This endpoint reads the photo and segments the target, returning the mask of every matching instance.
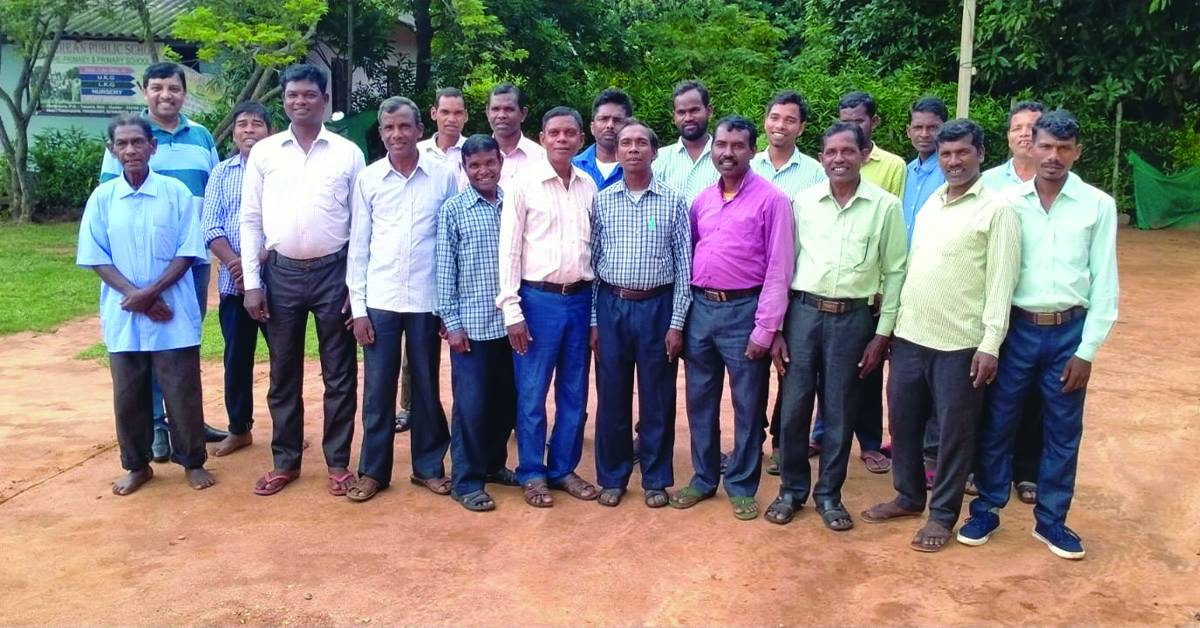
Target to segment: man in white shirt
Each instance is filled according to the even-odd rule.
[[[421,155],[430,157],[454,171],[459,192],[465,189],[468,183],[463,167],[461,148],[465,140],[462,134],[462,130],[468,119],[464,96],[458,88],[446,87],[437,91],[434,105],[429,113],[438,130],[429,138],[418,142],[416,146]]]
[[[323,128],[328,101],[327,76],[315,66],[304,64],[289,67],[280,77],[284,109],[291,122],[289,129],[260,141],[251,150],[244,175],[240,232],[243,255],[244,306],[253,319],[267,323],[271,375],[267,401],[273,420],[272,449],[275,468],[256,483],[255,494],[274,495],[299,476],[304,438],[304,410],[302,397],[305,331],[310,312],[315,318],[325,391],[323,450],[328,472],[330,494],[343,496],[356,479],[348,469],[357,397],[357,362],[354,338],[347,323],[348,293],[345,280],[347,248],[350,232],[350,192],[365,159],[355,144]],[[259,252],[267,250],[267,262],[260,265]]]
[[[346,282],[349,288],[354,333],[364,352],[363,438],[357,483],[346,495],[353,501],[366,501],[391,483],[395,437],[394,422],[402,337],[412,373],[413,412],[411,416],[412,481],[440,495],[450,494],[450,485],[443,462],[450,441],[446,417],[438,397],[440,349],[439,322],[433,313],[436,302],[436,251],[438,211],[444,201],[458,193],[454,171],[417,150],[416,143],[424,129],[417,106],[408,98],[390,97],[379,108],[379,133],[389,153],[360,172],[352,198],[352,218]]]
[[[493,89],[488,100],[486,113],[489,124],[500,147],[503,160],[500,183],[501,189],[507,189],[515,176],[529,167],[545,160],[548,154],[543,147],[523,135],[521,126],[528,113],[525,98],[520,89],[509,83],[502,83]]]

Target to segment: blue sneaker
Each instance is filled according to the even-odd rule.
[[[998,515],[992,512],[986,512],[980,515],[969,517],[957,533],[957,539],[960,543],[970,546],[979,546],[985,544],[993,533],[1000,527],[1000,519]]]
[[[1073,560],[1078,560],[1085,557],[1085,551],[1082,545],[1081,538],[1073,531],[1065,525],[1051,526],[1038,523],[1031,534],[1034,538],[1046,544],[1052,553],[1062,558]]]

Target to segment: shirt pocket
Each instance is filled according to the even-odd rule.
[[[314,197],[318,202],[319,209],[325,210],[343,208],[348,207],[350,178],[348,173],[338,173],[331,175],[323,175],[317,178]]]
[[[877,254],[872,245],[874,240],[872,236],[852,235],[847,237],[842,248],[842,257],[841,261],[843,268],[850,269],[859,272],[869,269],[872,263],[877,258]]]
[[[155,259],[169,261],[175,258],[179,249],[179,232],[178,225],[174,223],[169,215],[156,215],[151,226],[152,233],[151,235],[152,253]]]

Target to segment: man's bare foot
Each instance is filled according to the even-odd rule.
[[[153,470],[149,465],[138,471],[131,471],[113,484],[112,490],[115,495],[122,496],[128,495],[134,492],[153,477]]]
[[[251,432],[247,432],[240,435],[231,433],[214,448],[213,454],[217,457],[223,457],[252,444],[253,440]]]
[[[200,490],[205,489],[214,485],[216,481],[213,475],[203,467],[199,467],[192,469],[186,469],[185,472],[189,485],[196,490]]]

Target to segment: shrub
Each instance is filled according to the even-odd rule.
[[[79,215],[91,192],[97,186],[105,145],[100,138],[87,136],[79,129],[73,127],[66,130],[50,130],[37,135],[30,151],[31,163],[37,174],[38,203],[34,218],[39,214],[67,213],[73,216]]]

